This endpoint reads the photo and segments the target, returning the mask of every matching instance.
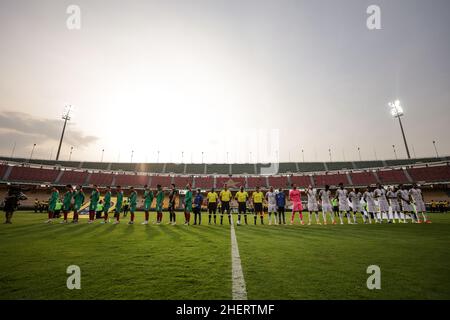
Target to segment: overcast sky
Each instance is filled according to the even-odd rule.
[[[135,161],[156,161],[158,149],[161,161],[182,161],[201,162],[201,152],[206,162],[224,162],[228,162],[270,161],[278,157],[283,161],[302,161],[302,148],[306,161],[328,161],[330,146],[333,160],[358,160],[358,145],[363,159],[394,158],[392,145],[396,146],[398,157],[406,157],[398,124],[390,115],[387,102],[399,98],[405,111],[404,124],[412,156],[434,156],[433,139],[441,154],[450,154],[449,126],[450,114],[450,0],[340,0],[276,0],[211,0],[47,1],[1,0],[0,6],[0,154],[10,156],[15,145],[14,155],[29,157],[32,145],[37,144],[34,157],[47,158],[55,156],[62,125],[61,114],[65,105],[72,104],[75,109],[68,127],[61,155],[62,160],[68,160],[70,147],[74,147],[72,159],[99,161],[104,148],[104,161],[130,161],[132,149]],[[381,7],[381,30],[368,30],[366,8],[373,3]],[[72,4],[81,7],[81,30],[68,30],[66,8]]]

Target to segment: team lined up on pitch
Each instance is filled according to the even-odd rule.
[[[413,223],[431,223],[427,216],[421,190],[416,184],[409,188],[403,185],[386,189],[379,184],[375,188],[369,187],[362,191],[356,188],[348,190],[341,183],[333,195],[328,184],[324,189],[318,190],[309,185],[305,191],[307,198],[308,225],[312,224],[314,214],[316,224],[344,224],[345,217],[348,224],[356,224],[358,213],[362,216],[363,223],[367,224],[388,222],[393,223],[398,222],[407,223],[409,219]],[[290,207],[291,213],[290,224],[294,224],[297,212],[301,223],[305,225],[301,195],[302,191],[294,184],[287,194],[282,189],[276,190],[272,187],[264,194],[258,186],[250,195],[243,187],[233,195],[226,184],[218,194],[213,188],[204,196],[199,188],[193,193],[191,185],[187,185],[182,202],[184,210],[184,224],[189,225],[191,221],[191,211],[194,215],[194,225],[202,223],[202,206],[207,206],[209,224],[218,224],[217,217],[220,213],[220,225],[226,215],[231,225],[231,215],[234,211],[238,215],[237,224],[241,225],[241,215],[244,219],[244,223],[248,224],[247,213],[252,214],[255,226],[259,216],[260,224],[264,224],[264,212],[268,212],[268,224],[286,224],[286,212]],[[101,223],[109,223],[110,210],[114,215],[114,224],[119,224],[124,198],[124,192],[120,186],[115,187],[116,200],[113,208],[111,187],[107,187],[102,202],[100,198],[100,192],[95,185],[90,195],[88,223],[93,223],[100,203],[102,212]],[[63,211],[63,223],[68,223],[68,214],[73,211],[73,223],[78,223],[80,209],[85,202],[86,198],[81,185],[74,190],[71,185],[67,185],[62,201]],[[155,199],[156,225],[162,222],[165,192],[160,184],[154,193],[147,185],[144,191],[142,202],[146,220],[141,224],[148,224],[152,205]],[[167,208],[169,215],[169,224],[176,224],[176,204],[181,195],[173,183],[168,194],[169,201]],[[137,191],[131,186],[128,199],[130,215],[129,224],[134,224],[138,200]],[[53,188],[49,204],[47,224],[54,220],[55,207],[60,197],[58,189]],[[322,217],[318,214],[322,211]]]

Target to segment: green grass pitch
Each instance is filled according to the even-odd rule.
[[[127,218],[119,225],[86,224],[86,219],[81,219],[78,225],[43,224],[47,215],[27,212],[15,213],[12,225],[0,224],[0,299],[232,299],[230,227],[225,217],[223,226],[207,225],[207,214],[203,214],[203,226],[187,226],[181,224],[184,215],[177,213],[178,225],[141,225],[143,214],[137,213],[137,225],[126,225]],[[434,214],[430,225],[403,224],[383,225],[273,226],[236,226],[236,235],[249,299],[450,299],[450,214]],[[365,271],[369,265],[378,265],[381,269],[381,290],[370,290],[365,286],[368,275]],[[66,286],[68,265],[78,265],[81,269],[81,290],[69,290]],[[151,221],[156,218],[152,212]]]

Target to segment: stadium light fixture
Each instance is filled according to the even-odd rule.
[[[303,148],[301,150],[302,154],[302,158],[303,164],[305,162],[304,153],[304,149]]]
[[[357,148],[359,156],[359,161],[362,161],[360,149],[359,145]]]
[[[101,158],[101,162],[100,160],[101,164],[103,162],[104,152],[106,150],[102,149]]]
[[[396,152],[395,145],[392,145],[393,151],[394,151],[395,159],[398,160],[398,157]]]
[[[36,143],[34,143],[30,154],[29,162],[31,162],[33,155],[36,145]]]
[[[63,113],[62,118],[64,121],[63,129],[62,132],[60,140],[56,157],[56,161],[60,160],[59,159],[61,148],[64,136],[67,123],[71,118],[70,119],[70,114],[72,110],[72,106],[70,105],[67,106],[66,105]]]
[[[437,149],[436,142],[437,141],[433,140],[433,144],[436,155],[436,158],[439,158],[439,154]]]
[[[73,150],[73,148],[75,147],[71,146],[69,157],[69,161],[71,161],[71,158]]]
[[[398,118],[402,134],[408,159],[412,159],[411,158],[406,138],[401,119],[402,116],[404,116],[404,112],[400,102],[399,100],[395,100],[394,102],[389,102],[388,104],[390,108],[391,114],[394,118]]]

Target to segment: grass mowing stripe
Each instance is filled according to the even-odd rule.
[[[231,247],[232,269],[232,296],[233,300],[247,300],[246,286],[241,263],[237,241],[234,227],[233,218],[231,216],[231,243],[232,249]]]

